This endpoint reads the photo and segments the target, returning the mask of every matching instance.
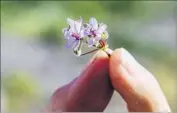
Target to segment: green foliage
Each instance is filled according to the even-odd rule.
[[[39,85],[37,83],[34,78],[33,78],[29,75],[26,73],[19,72],[15,72],[7,75],[2,78],[2,85],[8,100],[8,107],[10,111],[13,111],[18,112],[22,110],[26,107],[28,106],[37,99],[39,99],[40,93],[39,89],[40,89]]]

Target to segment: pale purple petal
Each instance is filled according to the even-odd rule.
[[[62,33],[64,33],[69,29],[67,28],[63,28],[62,31]]]
[[[80,38],[82,38],[86,36],[85,31],[85,29],[82,29],[80,32]]]
[[[69,35],[70,37],[69,32],[70,31],[66,30],[62,32],[64,33],[63,34],[65,39],[69,39]]]
[[[67,36],[63,36],[65,37],[63,38],[68,40],[69,38],[69,36],[65,35]]]
[[[74,24],[76,25],[74,25],[75,27],[75,31],[76,29],[77,33],[80,33],[82,25],[82,21],[83,21],[81,17],[78,21],[77,19]]]
[[[97,30],[98,29],[98,25],[97,21],[93,16],[91,19],[90,17],[89,23],[93,28],[93,30]]]
[[[85,30],[84,33],[85,36],[91,35],[91,33],[87,30]]]
[[[72,47],[72,48],[76,48],[80,43],[80,40],[76,40]]]
[[[64,37],[66,37],[68,31],[67,28],[63,28],[65,29],[62,29],[62,33],[64,34]]]
[[[99,36],[95,37],[95,41],[97,41],[101,40],[101,35],[98,37]]]
[[[84,28],[82,28],[80,32],[80,38],[83,38],[91,34],[90,31],[90,29]]]
[[[76,32],[75,27],[75,21],[69,18],[67,18],[67,22],[70,26],[70,29],[74,32]]]
[[[97,33],[101,34],[106,30],[107,26],[106,24],[100,24],[99,29],[98,27]]]
[[[95,39],[94,38],[90,38],[88,41],[88,47],[92,47],[94,45],[95,41]]]
[[[67,34],[66,32],[66,36],[65,34],[64,39],[65,39],[69,40],[71,37],[68,32]]]
[[[76,42],[78,40],[73,39],[75,38],[71,38],[69,39],[68,39],[66,44],[65,47],[68,48],[73,47],[73,46]]]

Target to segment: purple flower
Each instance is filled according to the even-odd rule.
[[[84,30],[82,26],[82,18],[81,18],[78,20],[73,20],[69,18],[67,18],[67,23],[69,24],[69,28],[64,28],[62,31],[64,35],[64,37],[67,41],[66,47],[68,48],[70,47],[74,48],[79,44],[81,39],[84,37],[85,37]]]
[[[99,42],[99,40],[103,39],[107,39],[108,38],[108,34],[106,30],[107,26],[106,24],[100,23],[98,24],[97,20],[96,19],[92,17],[91,19],[90,17],[89,24],[87,24],[87,32],[90,32],[88,33],[87,33],[89,37],[88,42],[88,47],[91,47],[95,44]]]

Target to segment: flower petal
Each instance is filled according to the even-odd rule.
[[[68,39],[69,35],[69,33],[68,28],[64,28],[63,30],[62,28],[62,32],[63,34],[65,39]]]
[[[88,41],[88,47],[92,47],[94,45],[95,41],[95,39],[93,38],[89,38]]]
[[[79,48],[80,40],[75,40],[77,41],[73,44],[72,48],[77,49],[79,49],[78,46]]]
[[[99,29],[98,28],[98,24],[97,20],[93,17],[91,19],[90,17],[89,23],[93,28],[95,30]]]
[[[80,38],[86,37],[87,36],[91,34],[90,31],[90,29],[86,28],[82,28],[80,32]]]
[[[67,23],[69,24],[70,28],[73,32],[76,32],[75,27],[75,21],[69,18],[67,18]]]
[[[90,30],[92,27],[90,24],[84,23],[83,28],[83,29],[85,33],[85,35],[90,35],[90,33],[91,35]]]
[[[87,36],[85,32],[87,31],[84,29],[83,28],[80,32],[80,38],[82,38],[86,36]]]
[[[73,47],[77,40],[71,37],[67,40],[67,42],[65,46],[67,48]]]
[[[76,24],[74,26],[77,33],[80,33],[82,25],[82,21],[83,21],[81,17],[79,20],[75,20],[74,24]]]
[[[92,28],[90,27],[85,28],[83,29],[84,31],[85,36],[91,35],[90,29]]]
[[[72,39],[72,36],[67,32],[64,37],[64,39],[70,40],[71,37]]]
[[[101,37],[97,37],[99,36],[95,37],[95,41],[97,41],[101,40]]]
[[[65,33],[66,32],[68,28],[63,28],[62,31],[62,33]]]
[[[101,25],[100,23],[99,29],[98,27],[97,33],[101,34],[106,30],[107,26],[107,25],[102,23]]]

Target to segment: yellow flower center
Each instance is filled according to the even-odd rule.
[[[102,39],[106,39],[107,37],[105,31],[101,36]]]

